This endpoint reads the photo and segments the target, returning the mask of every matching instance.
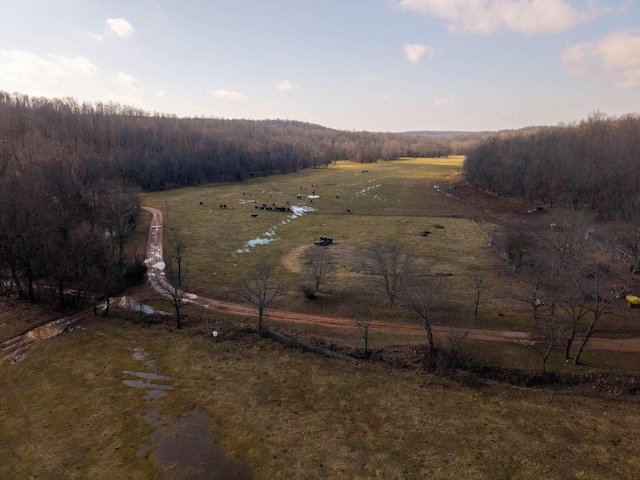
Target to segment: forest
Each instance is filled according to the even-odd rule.
[[[317,168],[342,159],[364,162],[395,159],[401,156],[440,156],[449,154],[447,140],[399,134],[340,131],[308,123],[286,120],[231,120],[212,118],[180,118],[171,115],[151,114],[135,108],[114,103],[80,103],[70,98],[45,98],[0,92],[0,291],[17,293],[20,297],[32,301],[42,300],[44,286],[63,308],[69,300],[64,290],[72,287],[78,300],[84,291],[98,292],[107,297],[128,279],[133,280],[145,270],[141,260],[124,247],[135,226],[139,210],[138,192],[168,189],[214,182],[239,181],[254,177],[288,173],[307,168]]]
[[[599,113],[594,113],[584,120],[575,124],[541,128],[508,136],[492,136],[486,137],[468,150],[464,170],[465,177],[472,185],[499,195],[528,198],[532,202],[540,202],[550,207],[559,206],[580,210],[592,210],[605,220],[637,218],[640,210],[640,114],[630,114],[612,119]]]

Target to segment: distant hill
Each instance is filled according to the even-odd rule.
[[[466,137],[473,138],[483,138],[491,135],[506,136],[525,133],[534,133],[542,129],[548,127],[542,126],[529,126],[516,129],[505,129],[497,131],[418,131],[413,131],[399,132],[400,135],[425,136],[423,137],[442,138]]]
[[[480,132],[458,131],[407,131],[405,132],[399,132],[399,134],[404,135],[422,136],[431,137],[443,138],[459,136],[473,134],[485,134],[491,132]]]

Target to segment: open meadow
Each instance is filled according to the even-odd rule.
[[[209,478],[243,479],[350,478],[580,479],[636,479],[640,474],[640,410],[636,401],[608,400],[567,393],[497,386],[465,386],[442,378],[365,362],[347,362],[288,349],[226,321],[192,322],[186,329],[174,330],[170,323],[144,323],[134,318],[94,318],[75,331],[34,345],[20,363],[4,363],[0,372],[0,459],[0,478],[90,478],[94,479]],[[221,333],[216,339],[210,335],[213,328]]]
[[[371,276],[362,266],[367,247],[391,238],[402,242],[413,250],[423,272],[452,275],[447,287],[449,301],[462,304],[472,296],[473,286],[469,272],[498,272],[497,277],[508,273],[503,262],[487,244],[486,233],[498,227],[480,216],[477,210],[434,188],[441,180],[453,184],[461,169],[462,157],[432,159],[407,159],[369,164],[338,162],[326,168],[304,170],[293,174],[254,179],[248,182],[210,185],[142,195],[142,203],[161,209],[165,216],[165,240],[178,230],[188,244],[187,261],[189,268],[190,290],[200,295],[216,298],[232,298],[235,285],[257,264],[267,261],[277,266],[280,274],[290,288],[283,307],[300,311],[348,314],[352,300],[359,297],[384,303],[381,293],[370,289]],[[306,257],[314,249],[313,240],[323,235],[331,236],[335,242],[327,248],[335,269],[317,302],[304,301],[295,288],[306,281],[302,269]],[[486,296],[488,300],[502,296],[500,282],[490,282]],[[261,210],[265,207],[291,207],[293,212]]]
[[[488,237],[514,218],[524,221],[538,221],[526,213],[527,202],[478,194],[461,182],[462,157],[405,159],[369,164],[338,162],[323,168],[229,184],[220,184],[143,194],[142,203],[161,209],[165,216],[165,252],[172,233],[179,232],[188,244],[189,290],[201,296],[239,302],[238,285],[259,263],[268,262],[276,267],[278,277],[286,283],[287,291],[274,308],[310,314],[353,318],[359,305],[374,305],[376,320],[417,324],[406,309],[387,307],[384,293],[379,290],[365,264],[368,247],[392,238],[408,246],[415,254],[415,264],[421,272],[445,276],[444,300],[435,323],[479,328],[529,331],[531,322],[530,295],[525,285],[495,249],[488,245]],[[540,367],[535,353],[518,344],[500,344],[467,339],[464,346],[466,353],[484,363],[534,370]],[[568,366],[560,354],[551,356],[548,367],[559,372],[606,370],[637,374],[635,354],[587,349],[582,367]],[[307,299],[297,288],[310,282],[304,274],[305,261],[319,248],[323,248],[329,255],[333,268],[314,300]],[[349,330],[271,321],[270,325],[299,330],[301,335],[316,335],[328,342],[351,347],[361,346],[362,341],[355,326]],[[425,343],[425,332],[387,331],[383,334],[373,331],[370,340],[373,348],[391,345]],[[475,275],[481,275],[484,283],[478,318],[473,318]],[[335,242],[327,247],[316,247],[312,240],[323,235],[331,236]],[[170,308],[165,301],[150,301],[157,308]],[[265,209],[274,207],[292,208],[291,212]],[[436,342],[445,348],[447,340],[440,336]],[[628,312],[637,321],[638,313]]]
[[[315,478],[630,479],[640,478],[640,411],[636,396],[589,396],[583,388],[530,389],[483,383],[461,372],[445,377],[430,375],[419,367],[426,335],[421,329],[372,330],[369,347],[376,351],[372,361],[349,361],[305,353],[257,335],[254,318],[239,318],[189,305],[183,308],[185,328],[176,329],[171,315],[149,315],[112,309],[112,317],[92,316],[77,329],[55,338],[37,341],[13,360],[4,362],[0,371],[0,478],[263,479]],[[526,305],[518,300],[522,288],[506,263],[487,243],[487,233],[501,229],[503,217],[522,211],[522,205],[507,201],[492,211],[490,199],[465,196],[459,176],[461,158],[411,159],[374,164],[340,162],[327,168],[233,184],[214,185],[143,195],[143,203],[165,210],[165,242],[178,229],[189,244],[190,290],[202,296],[238,301],[233,288],[256,265],[268,259],[290,288],[276,308],[307,314],[351,316],[358,301],[381,305],[361,256],[372,243],[390,238],[400,239],[415,251],[417,265],[433,274],[446,274],[447,300],[437,323],[447,325],[472,316],[473,272],[483,272],[487,284],[475,328],[526,330]],[[523,344],[468,338],[462,351],[482,364],[536,370],[540,362]],[[563,374],[637,373],[637,352],[587,350],[582,366],[567,365],[558,353],[550,358],[548,369]],[[304,342],[336,345],[354,353],[363,343],[357,329],[268,319],[268,326]],[[33,319],[60,316],[59,312],[0,298],[0,334],[5,339],[35,324]],[[306,299],[294,288],[304,281],[303,268],[307,253],[321,247],[330,253],[335,269],[314,301]],[[378,307],[375,319],[400,327],[416,323],[400,308]],[[133,297],[161,310],[171,309],[148,285],[131,290]],[[417,368],[398,368],[394,362],[377,360],[401,346]],[[138,250],[150,225],[145,213],[131,244]],[[336,242],[328,247],[313,246],[314,237],[330,234]],[[289,213],[254,208],[268,205],[296,207]],[[436,344],[447,345],[441,335]]]

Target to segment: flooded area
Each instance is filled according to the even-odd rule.
[[[160,417],[156,411],[149,413],[142,418],[149,424],[158,428],[151,436],[151,444],[140,445],[140,452],[145,453],[152,449],[155,460],[168,474],[168,478],[203,480],[207,479],[242,480],[249,480],[253,478],[251,470],[247,464],[229,458],[221,447],[215,444],[215,440],[207,427],[207,414],[195,409],[190,416],[183,418],[172,424],[167,425],[166,420]]]
[[[242,253],[247,253],[251,251],[249,250],[259,245],[264,245],[279,240],[279,238],[276,233],[276,229],[281,225],[285,225],[295,219],[307,213],[315,210],[314,208],[304,205],[291,205],[289,208],[292,213],[284,220],[280,221],[279,224],[273,227],[261,236],[248,241],[243,247],[235,251],[233,255],[234,257]]]
[[[154,382],[164,380],[173,380],[173,378],[171,377],[144,372],[124,371],[123,374],[135,377],[142,380],[124,379],[122,383],[129,387],[146,389],[146,400],[151,400],[165,396],[168,393],[165,391],[174,389],[173,385],[153,383]]]
[[[189,416],[173,421],[162,416],[158,410],[162,403],[163,398],[174,391],[174,386],[170,384],[175,378],[165,375],[159,374],[154,360],[148,358],[148,354],[143,348],[135,347],[131,355],[132,360],[141,362],[156,373],[125,370],[123,384],[129,387],[144,390],[147,402],[156,407],[146,413],[140,413],[136,416],[157,429],[151,434],[150,443],[143,443],[139,445],[138,455],[151,458],[159,469],[170,479],[180,479],[205,480],[213,479],[236,480],[249,480],[253,478],[252,471],[247,464],[228,457],[208,428],[208,417],[206,413],[195,409]]]
[[[118,302],[116,306],[125,310],[140,312],[146,314],[172,315],[167,312],[155,309],[148,305],[141,303],[136,302],[132,300],[126,296],[122,296]]]

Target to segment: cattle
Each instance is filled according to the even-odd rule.
[[[201,207],[202,205],[203,207],[204,203],[202,201],[199,203]]]
[[[258,214],[251,214],[251,217],[254,218],[258,217]]]

